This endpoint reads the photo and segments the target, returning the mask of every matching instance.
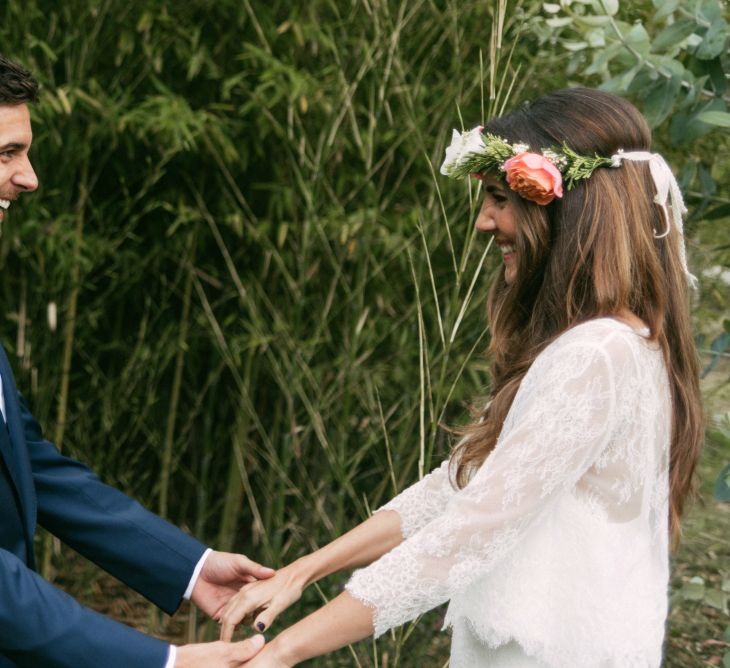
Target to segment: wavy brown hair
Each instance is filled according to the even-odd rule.
[[[653,202],[655,188],[646,162],[625,161],[619,169],[601,168],[545,207],[533,203],[506,189],[516,213],[516,278],[509,286],[504,279],[504,268],[491,288],[488,300],[492,386],[488,404],[463,431],[464,436],[452,459],[452,473],[459,488],[465,486],[471,468],[481,465],[496,444],[502,426],[525,373],[541,351],[567,329],[591,319],[630,310],[648,325],[651,339],[660,345],[668,372],[673,409],[670,460],[670,525],[674,545],[678,543],[684,502],[693,489],[693,474],[704,437],[704,422],[699,389],[698,362],[689,320],[689,293],[679,253],[680,236],[674,227],[665,238],[656,238],[667,226],[661,208]],[[620,150],[650,150],[651,136],[647,123],[635,107],[622,98],[603,91],[577,88],[557,91],[486,124],[485,129],[512,142],[528,143],[533,150],[566,144],[579,154],[609,156]]]

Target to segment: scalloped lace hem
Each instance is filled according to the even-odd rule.
[[[637,650],[628,653],[618,647],[611,655],[596,656],[594,648],[588,647],[576,650],[574,647],[567,651],[550,643],[510,629],[484,628],[477,628],[472,620],[461,617],[455,620],[449,620],[448,615],[442,630],[451,628],[453,632],[456,626],[463,624],[473,636],[475,640],[484,644],[485,648],[496,650],[510,643],[517,643],[527,657],[543,664],[547,668],[661,668],[661,655],[657,658],[647,655],[655,653]],[[472,668],[473,663],[463,662],[470,659],[458,655],[459,648],[452,645],[451,668]]]
[[[345,586],[345,590],[355,599],[373,611],[373,616],[374,638],[377,639],[387,631],[390,627],[386,626],[381,620],[379,624],[379,618],[383,619],[379,612],[377,605],[373,600],[369,599],[359,587],[350,580]]]

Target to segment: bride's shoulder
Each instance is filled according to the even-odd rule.
[[[614,339],[633,341],[640,340],[649,335],[648,327],[635,328],[623,320],[611,317],[600,317],[587,320],[571,327],[563,332],[553,342],[565,345],[572,343],[591,343],[595,344]]]
[[[610,317],[601,317],[582,322],[564,331],[549,344],[538,357],[548,358],[564,357],[573,351],[578,352],[587,350],[602,351],[609,359],[618,361],[629,356],[633,357],[638,347],[645,342],[648,330],[634,328],[626,322]]]

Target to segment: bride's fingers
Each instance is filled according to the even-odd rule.
[[[251,625],[255,630],[262,633],[268,629],[281,611],[274,608],[273,605],[258,614]]]
[[[263,632],[271,627],[271,625],[279,614],[285,610],[293,603],[300,598],[301,592],[297,595],[290,592],[289,595],[284,595],[274,596],[268,606],[264,609],[258,611],[253,622],[252,627],[259,632]]]
[[[259,608],[245,615],[242,619],[240,624],[246,626],[252,626],[257,616],[262,612],[263,608]]]
[[[236,627],[236,623],[230,620],[222,619],[221,622],[221,627],[219,639],[223,641],[230,642]]]
[[[253,617],[261,608],[260,602],[254,599],[250,593],[242,591],[230,600],[221,613],[219,619],[221,626],[220,640],[230,641],[237,625],[244,621],[249,617]]]

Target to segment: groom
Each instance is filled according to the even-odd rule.
[[[0,349],[0,668],[203,668],[227,668],[241,665],[256,654],[263,644],[262,635],[237,643],[217,642],[176,647],[138,632],[82,606],[37,575],[32,543],[37,521],[64,542],[172,614],[186,597],[212,617],[244,582],[271,576],[275,572],[238,555],[213,551],[102,482],[85,466],[64,456],[46,439],[17,388],[4,350]],[[0,225],[19,194],[34,192],[39,184],[28,157],[32,137],[28,105],[37,99],[38,84],[26,70],[0,55]]]

